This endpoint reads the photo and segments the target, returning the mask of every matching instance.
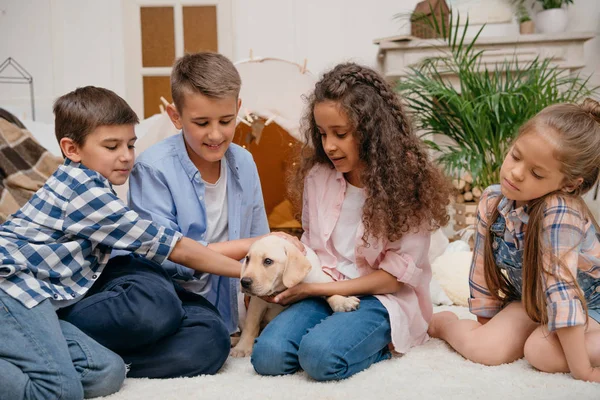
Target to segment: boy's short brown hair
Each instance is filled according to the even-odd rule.
[[[55,117],[55,134],[59,143],[62,138],[68,138],[80,146],[84,144],[87,136],[95,129],[101,126],[128,125],[136,125],[139,121],[137,115],[125,101],[113,91],[103,88],[91,86],[85,86],[77,89],[60,97],[55,101],[53,109]]]
[[[221,54],[210,52],[198,52],[200,53],[187,54],[177,60],[173,67],[171,75],[171,92],[174,103],[180,113],[184,105],[184,97],[185,93],[198,93],[211,98],[222,98],[230,96],[237,98],[239,95],[241,84],[241,79],[237,70],[231,61]]]

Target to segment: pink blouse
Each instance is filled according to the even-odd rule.
[[[376,240],[370,238],[368,247],[364,245],[361,238],[364,232],[364,225],[360,223],[356,235],[355,259],[361,277],[381,268],[396,277],[398,281],[404,283],[398,292],[390,294],[376,296],[387,310],[390,318],[392,343],[396,352],[405,353],[410,347],[424,343],[428,339],[427,330],[433,311],[429,289],[431,277],[431,268],[428,258],[430,239],[430,232],[408,233],[399,240],[392,242],[384,239]],[[339,217],[345,193],[346,183],[343,174],[328,166],[320,164],[315,166],[307,175],[304,189],[302,223],[304,233],[301,240],[306,245],[313,249],[320,258],[323,270],[337,280],[347,279],[336,270],[337,262],[330,238]]]

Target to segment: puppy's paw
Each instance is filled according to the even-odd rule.
[[[231,349],[230,354],[232,357],[239,358],[247,357],[251,355],[252,353],[253,347],[252,345],[248,346],[243,344],[240,342],[235,347]]]
[[[359,298],[352,296],[347,297],[339,295],[334,295],[327,299],[328,303],[334,312],[344,312],[353,311],[359,308],[360,300]]]

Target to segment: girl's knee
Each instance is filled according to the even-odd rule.
[[[533,336],[533,334],[528,337],[525,343],[524,348],[524,357],[532,366],[536,367],[537,359],[538,358],[536,353],[539,349],[539,344]]]
[[[294,373],[298,370],[297,358],[296,353],[292,345],[284,340],[277,340],[265,338],[259,336],[255,341],[251,358],[251,362],[256,372],[261,375],[282,375]]]
[[[497,366],[503,364],[510,363],[522,357],[522,349],[517,349],[505,344],[480,339],[475,341],[473,338],[466,337],[464,342],[460,347],[465,350],[463,356],[465,356],[472,361],[489,366]]]
[[[306,335],[301,342],[298,352],[298,356],[300,367],[312,378],[318,381],[323,381],[339,379],[343,379],[348,369],[348,363],[341,356],[336,356],[333,350],[331,341],[314,335]]]
[[[527,339],[524,346],[524,357],[533,367],[543,372],[564,372],[559,368],[551,364],[552,355],[555,354],[547,337],[537,329]]]

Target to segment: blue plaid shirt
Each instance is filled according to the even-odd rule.
[[[113,248],[129,251],[161,264],[168,256],[182,234],[149,221],[141,219],[137,213],[127,208],[114,192],[109,181],[99,173],[67,159],[29,201],[0,227],[0,288],[30,309],[49,297],[55,301],[72,300],[84,295],[98,278],[108,261]]]

